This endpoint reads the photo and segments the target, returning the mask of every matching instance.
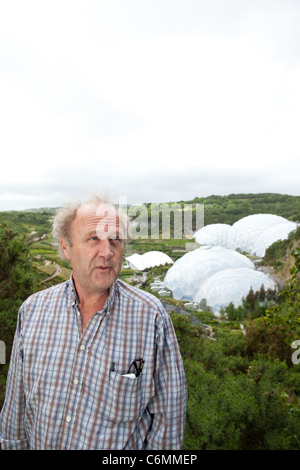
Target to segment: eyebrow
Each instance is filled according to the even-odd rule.
[[[123,234],[122,227],[121,230],[119,226],[117,226],[115,230],[114,228],[111,232],[108,228],[108,231],[104,233],[108,235],[107,236],[109,239],[112,235],[113,236],[120,238],[125,238],[120,236]],[[86,238],[89,238],[93,236],[97,236],[99,239],[99,236],[96,229],[90,229],[86,234]]]
[[[91,229],[93,230],[89,230],[86,234],[87,237],[89,238],[89,237],[97,235],[97,233],[95,229]]]

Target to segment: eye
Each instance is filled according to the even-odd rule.
[[[116,237],[109,237],[109,239],[110,243],[116,245],[116,244],[120,244],[121,242],[120,238]]]
[[[94,241],[98,241],[99,240],[98,236],[95,235],[95,236],[90,237],[90,240]]]

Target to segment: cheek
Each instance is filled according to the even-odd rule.
[[[70,254],[70,260],[73,266],[74,265],[83,267],[88,264],[88,260],[90,260],[90,256],[85,250],[81,250],[80,248],[75,249],[77,250],[72,250]]]
[[[115,265],[119,267],[122,266],[123,256],[123,248],[119,249],[118,248],[115,252],[114,250]]]

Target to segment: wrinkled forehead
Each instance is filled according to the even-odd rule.
[[[96,234],[99,238],[114,237],[125,238],[125,233],[123,225],[115,208],[108,204],[98,204],[91,203],[87,204],[84,204],[78,208],[73,228],[79,230],[83,234]]]

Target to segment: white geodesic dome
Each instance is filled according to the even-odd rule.
[[[125,258],[127,262],[131,269],[141,271],[145,269],[157,266],[168,264],[173,264],[173,260],[166,254],[162,252],[156,251],[150,251],[141,255],[139,254],[134,254]]]
[[[225,248],[219,247],[202,247],[187,253],[177,260],[170,268],[167,272],[164,281],[164,285],[171,290],[175,299],[182,300],[193,300],[196,293],[199,289],[204,281],[214,274],[222,270],[233,268],[240,268],[242,267],[254,270],[254,264],[245,256],[235,251]]]
[[[218,315],[221,309],[226,307],[232,302],[235,307],[242,305],[242,299],[247,297],[248,293],[252,288],[254,292],[258,292],[263,284],[265,291],[269,289],[274,290],[276,289],[276,283],[267,275],[259,271],[246,268],[238,268],[236,269],[231,269],[223,270],[211,276],[203,283],[194,297],[194,301],[199,303],[205,299],[206,305],[210,306],[215,314]]]
[[[196,242],[201,245],[212,246],[219,245],[230,249],[244,251],[252,255],[263,257],[267,248],[275,242],[281,240],[288,238],[289,234],[297,228],[297,224],[277,215],[269,214],[255,214],[240,219],[231,226],[226,224],[211,224],[204,227],[197,231],[194,235]]]
[[[227,243],[228,237],[232,227],[227,224],[216,223],[218,224],[213,224],[207,225],[197,231],[194,235],[196,242],[201,245],[212,246],[218,246],[227,247]]]
[[[284,218],[283,217],[271,214],[255,214],[243,218],[233,224],[229,236],[227,246],[233,249],[240,249],[241,251],[245,251],[251,254],[258,256],[259,238],[263,236],[264,233],[272,228],[273,230],[273,236],[276,232],[275,227],[280,225],[287,224],[287,228],[291,229],[287,232],[287,236],[292,229],[296,229],[296,225]],[[265,249],[273,243],[277,239],[271,238],[268,246],[265,246]]]
[[[255,245],[255,253],[257,256],[264,257],[266,249],[270,246],[275,242],[280,240],[284,240],[288,238],[289,234],[297,228],[297,224],[293,222],[288,221],[281,224],[276,225],[264,231],[257,239]]]

